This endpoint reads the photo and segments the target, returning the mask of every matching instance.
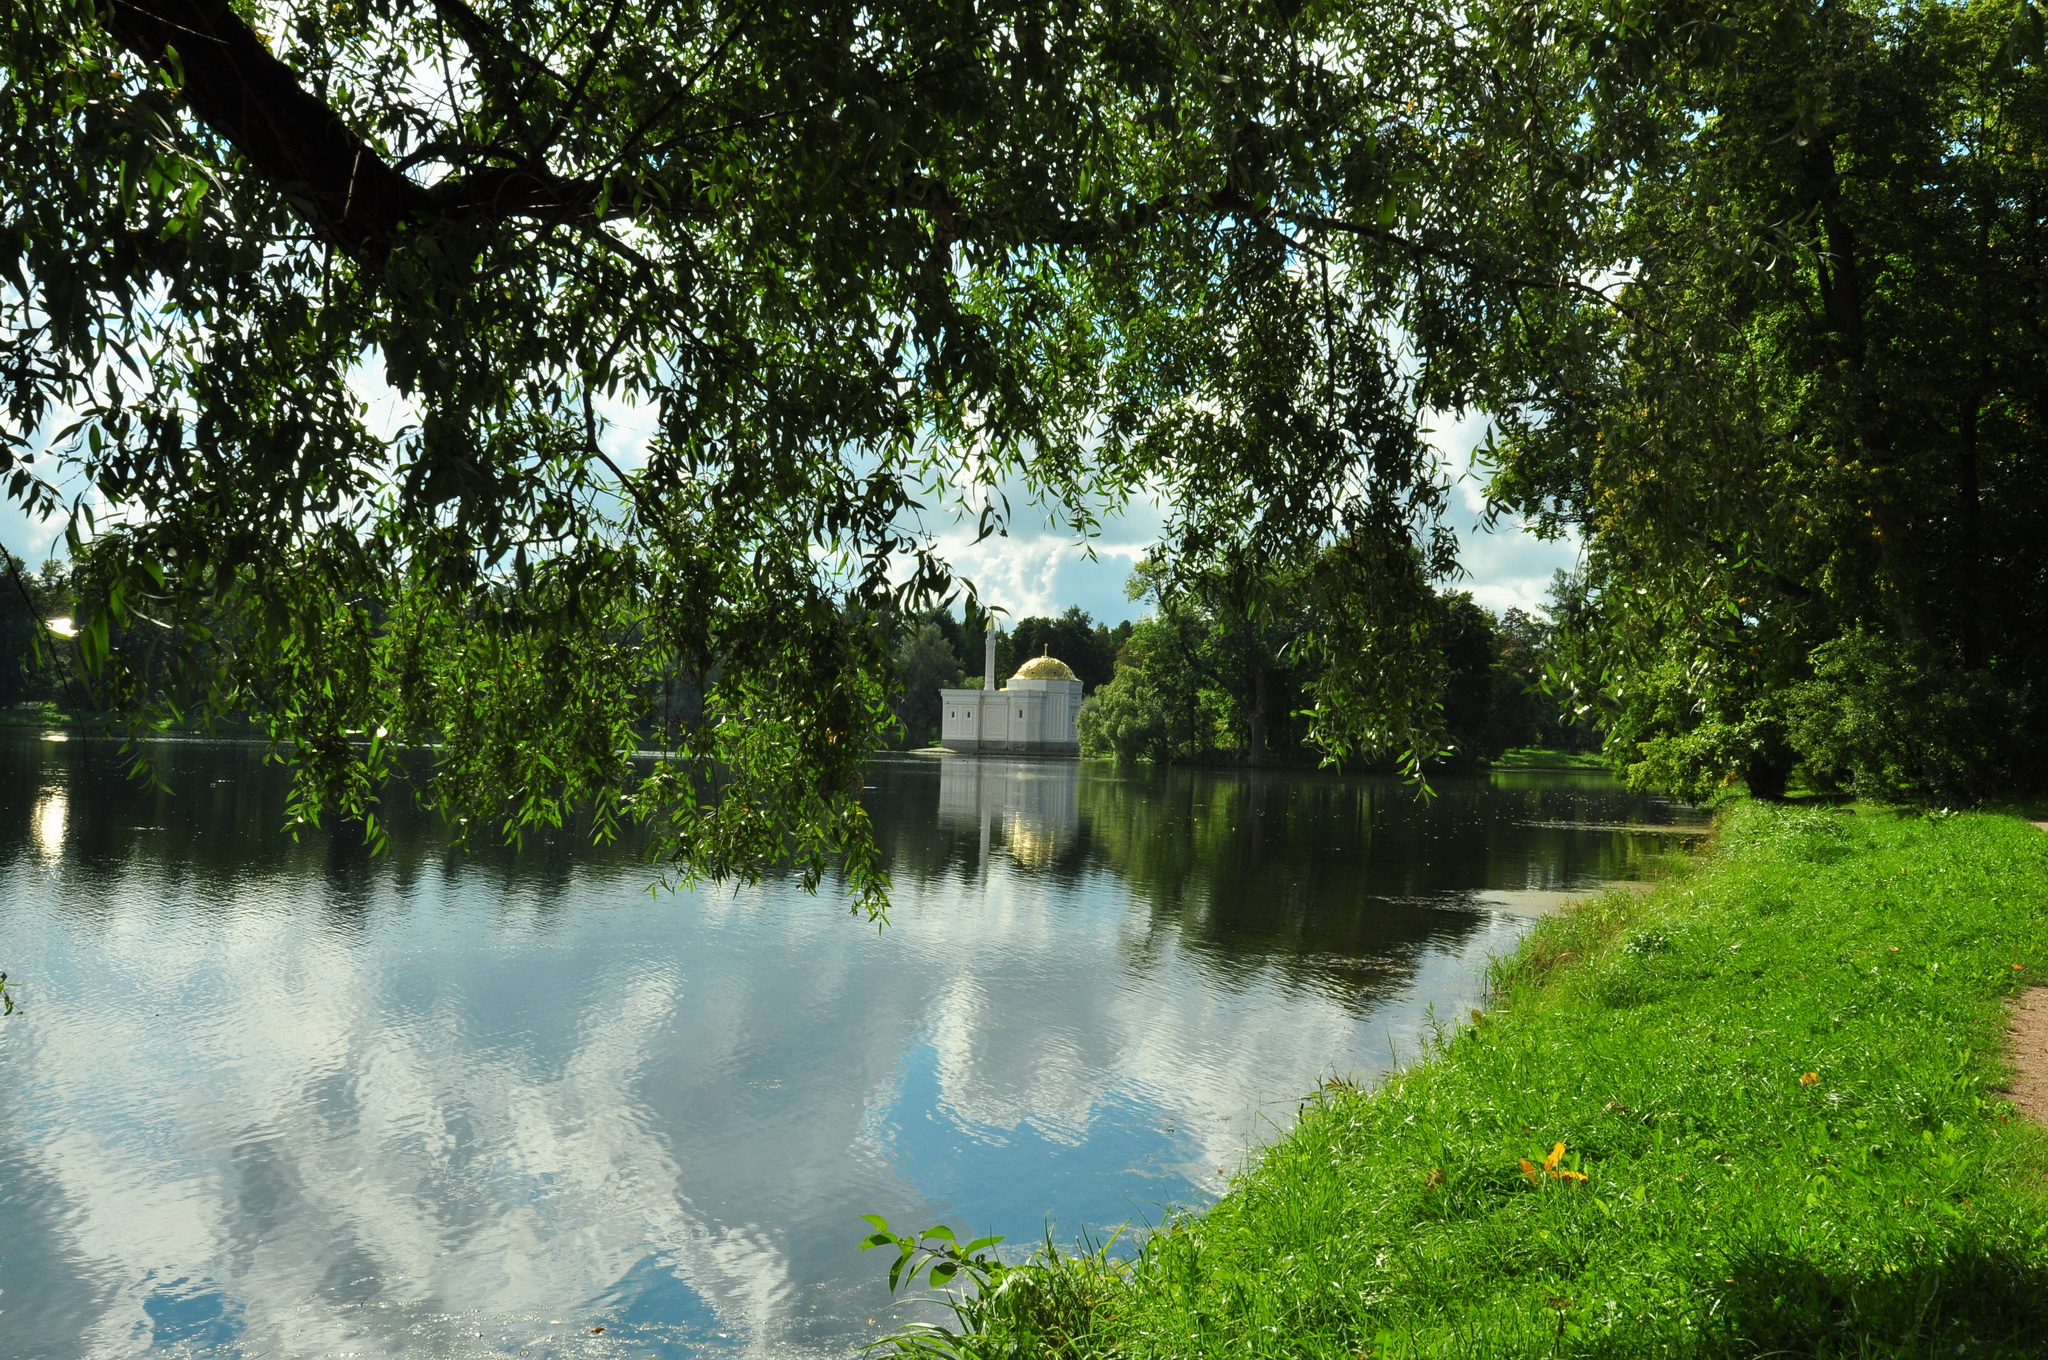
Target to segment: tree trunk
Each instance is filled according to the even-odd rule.
[[[1808,163],[1813,180],[1807,188],[1819,205],[1825,244],[1817,274],[1823,312],[1835,336],[1839,361],[1845,370],[1855,443],[1877,486],[1868,511],[1875,524],[1882,582],[1901,638],[1910,642],[1926,638],[1925,595],[1912,530],[1903,511],[1888,413],[1869,373],[1865,291],[1862,284],[1857,231],[1843,215],[1831,138],[1815,138]]]
[[[1253,700],[1248,717],[1248,763],[1255,766],[1265,764],[1267,755],[1267,735],[1270,688],[1269,671],[1254,648],[1252,655],[1253,683]]]
[[[437,218],[534,214],[557,217],[586,216],[598,193],[595,183],[563,181],[526,156],[505,155],[529,163],[486,168],[450,178],[430,188],[417,183],[386,162],[276,56],[225,0],[111,0],[107,29],[123,47],[153,65],[164,66],[175,51],[181,96],[201,122],[234,147],[252,168],[288,194],[320,235],[354,258],[373,263],[384,258],[403,232]]]
[[[1979,670],[1984,664],[1982,632],[1979,616],[1982,566],[1981,525],[1982,515],[1979,458],[1979,412],[1991,380],[1989,359],[1982,364],[1980,386],[1970,391],[1963,410],[1955,476],[1958,489],[1957,531],[1961,541],[1957,550],[1959,631],[1965,668]]]

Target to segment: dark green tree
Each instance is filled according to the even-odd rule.
[[[903,640],[896,656],[902,687],[892,703],[906,745],[913,748],[926,746],[939,735],[943,709],[939,691],[945,687],[959,687],[962,677],[957,653],[939,622],[925,622]]]
[[[44,605],[20,561],[9,555],[0,558],[0,707],[10,707],[30,699],[42,697],[39,682],[46,660],[42,639],[46,636]]]
[[[1469,591],[1443,594],[1439,644],[1445,663],[1443,706],[1446,749],[1440,759],[1454,768],[1468,769],[1486,765],[1528,734],[1517,722],[1516,710],[1502,701],[1507,674],[1502,664],[1498,624],[1492,614],[1474,601]]]
[[[1649,4],[1560,13],[1554,41],[1583,64],[1581,201],[1583,276],[1603,279],[1603,302],[1553,294],[1500,331],[1504,348],[1548,355],[1533,397],[1503,408],[1496,494],[1505,505],[1576,525],[1588,543],[1584,574],[1558,617],[1581,700],[1597,705],[1611,756],[1639,780],[1702,794],[1740,777],[1759,795],[1782,793],[1795,766],[1879,794],[1947,798],[2043,782],[2048,713],[2048,543],[2039,532],[2048,480],[2048,393],[2041,356],[2048,325],[2048,97],[2040,11],[2031,3],[1799,3]]]
[[[1122,650],[1113,680],[1086,699],[1078,719],[1082,753],[1163,764],[1212,757],[1222,743],[1228,699],[1212,686],[1206,685],[1203,646],[1212,632],[1194,608],[1178,599],[1173,609],[1138,622]]]
[[[76,684],[67,642],[48,628],[49,622],[67,620],[71,610],[68,572],[53,559],[36,570],[10,555],[0,556],[0,707],[62,701]]]
[[[1030,617],[1020,618],[1007,634],[1009,666],[1011,670],[1033,656],[1048,654],[1068,664],[1091,691],[1109,682],[1114,673],[1116,656],[1112,631],[1094,623],[1090,615],[1076,606],[1071,606],[1056,618]]]
[[[1557,626],[1546,616],[1512,607],[1500,616],[1497,637],[1500,673],[1496,703],[1506,729],[1513,734],[1509,745],[1527,745],[1576,753],[1588,753],[1600,750],[1600,735],[1592,723],[1590,709],[1575,702],[1569,680],[1558,673]],[[1570,573],[1558,571],[1550,589],[1553,609],[1572,590]]]

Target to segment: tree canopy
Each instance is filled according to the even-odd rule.
[[[858,804],[859,765],[890,730],[896,627],[959,590],[934,541],[956,513],[998,533],[1016,499],[1036,499],[1081,535],[1134,494],[1165,502],[1162,570],[1255,613],[1264,582],[1314,594],[1317,627],[1293,642],[1319,750],[1433,752],[1442,742],[1436,584],[1455,570],[1441,471],[1423,433],[1436,411],[1479,408],[1496,419],[1496,504],[1588,535],[1577,676],[1642,774],[1697,785],[1739,771],[1761,787],[1805,755],[1857,777],[1853,648],[1875,649],[1965,704],[1954,730],[2033,708],[2040,547],[2029,534],[2038,428],[2040,19],[2031,5],[1824,3],[1133,3],[1127,0],[925,0],[837,5],[430,0],[21,0],[0,28],[0,474],[17,505],[72,513],[79,652],[101,695],[143,720],[249,711],[296,764],[298,813],[368,818],[404,746],[435,753],[426,795],[458,823],[519,832],[580,807],[652,819],[679,874],[752,876],[791,853],[812,882],[837,862],[871,907],[886,890]]]
[[[1042,498],[1079,530],[1141,486],[1168,498],[1173,546],[1187,558],[1282,555],[1342,538],[1374,584],[1351,623],[1362,639],[1401,629],[1445,547],[1430,536],[1441,494],[1414,413],[1467,394],[1482,320],[1524,281],[1472,262],[1526,191],[1459,148],[1536,143],[1498,97],[1518,71],[1463,55],[1454,19],[1401,5],[886,4],[787,6],[420,0],[240,8],[223,0],[30,0],[6,19],[4,295],[10,494],[47,507],[81,477],[97,510],[79,602],[83,646],[105,692],[139,708],[177,696],[262,710],[300,770],[300,811],[365,814],[400,742],[438,750],[432,794],[452,816],[524,827],[581,802],[658,817],[685,872],[752,873],[793,843],[810,874],[842,855],[858,883],[878,882],[856,798],[859,765],[885,727],[883,606],[949,588],[918,512],[959,506],[996,528],[1007,491]],[[1355,736],[1380,745],[1429,739],[1400,687],[1369,687]],[[136,612],[178,634],[146,681],[104,639]],[[678,675],[700,699],[657,736],[636,735]],[[630,452],[606,437],[620,410],[643,413],[654,433]],[[400,428],[379,428],[364,392],[382,381],[403,400]],[[669,754],[649,775],[622,754],[646,740]]]
[[[1327,756],[1315,736],[1305,688],[1315,680],[1302,643],[1323,628],[1319,601],[1283,580],[1265,583],[1251,609],[1241,594],[1202,590],[1197,584],[1170,585],[1167,574],[1147,562],[1131,578],[1134,599],[1150,594],[1153,610],[1127,634],[1110,683],[1094,691],[1079,710],[1078,732],[1083,753],[1159,763],[1302,764]],[[1428,619],[1422,648],[1442,661],[1442,676],[1435,688],[1439,742],[1421,761],[1432,771],[1470,772],[1518,746],[1571,747],[1585,741],[1548,676],[1557,658],[1552,625],[1515,608],[1497,619],[1464,591],[1440,592]],[[1350,763],[1368,771],[1391,766],[1396,752]]]
[[[1589,546],[1587,569],[1566,612],[1578,686],[1602,712],[1612,750],[1641,780],[1699,794],[1740,775],[1759,793],[1781,793],[1792,770],[1886,796],[1965,798],[2042,782],[2048,699],[2048,543],[2042,536],[2048,358],[2048,88],[2042,84],[2042,14],[2031,3],[1716,5],[1634,37],[1584,101],[1591,138],[1611,140],[1628,172],[1600,216],[1601,258],[1626,274],[1612,307],[1572,306],[1529,336],[1551,356],[1533,398],[1505,411],[1495,493],[1509,504],[1579,525]]]

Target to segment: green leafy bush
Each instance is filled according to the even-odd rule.
[[[1792,689],[1788,701],[1790,737],[1810,773],[1820,781],[1850,788],[1862,796],[1905,801],[1972,801],[2020,781],[2035,752],[2026,730],[2027,696],[1993,672],[1952,666],[1924,647],[1901,643],[1858,629],[1813,650],[1814,680]]]

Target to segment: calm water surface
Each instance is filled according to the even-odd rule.
[[[867,795],[898,891],[882,931],[786,884],[653,897],[633,852],[560,842],[463,856],[425,818],[395,818],[392,851],[374,860],[345,837],[281,835],[283,778],[241,746],[165,746],[162,793],[128,783],[110,746],[0,735],[0,958],[27,1010],[0,1023],[0,1355],[26,1357],[848,1355],[895,1319],[876,1254],[855,1251],[865,1211],[914,1227],[943,1220],[1025,1244],[1202,1205],[1322,1078],[1372,1075],[1415,1048],[1431,1008],[1454,1014],[1480,996],[1479,970],[1560,893],[1642,873],[1673,837],[1613,828],[1688,819],[1591,774],[1527,774],[1445,783],[1427,806],[1392,781],[1284,774],[1119,775],[1108,766],[909,757],[877,763]]]

